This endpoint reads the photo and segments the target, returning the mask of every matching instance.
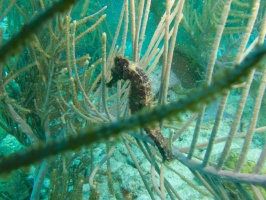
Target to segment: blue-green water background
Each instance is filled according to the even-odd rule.
[[[177,39],[175,55],[177,59],[173,63],[173,72],[177,77],[179,85],[172,86],[172,90],[180,96],[169,97],[169,100],[176,100],[186,93],[186,90],[198,88],[206,74],[206,68],[216,30],[216,22],[213,16],[219,17],[219,13],[215,13],[215,5],[212,12],[203,14],[203,10],[205,1],[187,1],[187,11],[195,11],[195,15],[187,23],[191,22],[194,26],[189,30],[185,28],[184,21],[181,23]],[[71,21],[78,20],[85,16],[93,14],[107,4],[107,8],[104,12],[107,16],[105,21],[93,32],[89,34],[79,42],[75,53],[78,58],[90,53],[92,63],[101,57],[101,32],[107,32],[107,52],[109,53],[113,37],[114,37],[122,6],[123,0],[115,1],[90,1],[89,8],[84,16],[80,16],[83,4],[78,4],[74,6],[71,15]],[[251,12],[249,7],[244,7],[240,9],[237,5],[232,4],[232,8],[240,12],[239,16],[228,16],[232,22],[227,24],[226,27],[239,27],[233,34],[226,34],[222,37],[221,46],[217,58],[220,64],[216,66],[215,74],[221,71],[225,68],[230,68],[239,47],[241,38],[248,20],[245,16]],[[38,168],[36,164],[30,171],[22,170],[7,178],[0,181],[0,199],[30,199],[30,195],[33,188],[34,182]],[[17,8],[13,7],[0,21],[1,29],[3,32],[2,42],[6,41],[22,27],[33,16],[35,11],[41,12],[41,7],[39,1],[21,1],[17,2]],[[18,126],[13,129],[9,127],[9,120],[5,121],[7,115],[3,105],[1,105],[1,127],[0,150],[1,156],[22,150],[31,146],[30,142],[25,134],[14,137],[7,133],[20,128]],[[164,2],[157,1],[153,1],[153,3],[147,27],[145,39],[142,50],[141,57],[145,53],[151,38],[164,11],[165,7]],[[31,82],[22,82],[26,76],[23,73],[21,77],[11,82],[12,87],[7,87],[8,96],[20,105],[25,107],[33,105],[33,101],[28,102],[23,98]],[[34,128],[34,132],[41,141],[45,142],[45,137],[43,129],[43,121],[39,119],[33,122],[33,118],[28,117],[28,123]],[[41,191],[40,199],[48,199],[50,190],[55,190],[55,188],[50,188],[51,170],[45,179],[43,188]],[[19,70],[31,62],[30,57],[31,51],[23,49],[16,70]],[[121,164],[117,160],[117,165],[126,165],[131,167],[132,171],[136,170],[136,166],[128,157],[128,152],[121,148],[120,151],[123,156],[119,155],[121,158]],[[141,195],[137,196],[139,189],[133,190],[134,186],[124,184],[120,189],[125,196],[127,192],[133,194],[133,199],[141,199]],[[249,40],[248,45],[253,42],[258,35],[262,17],[258,17],[257,22]],[[98,146],[101,148],[94,148],[96,156],[94,165],[98,163],[100,159],[105,153],[105,146]],[[127,40],[125,55],[132,60],[132,50],[131,35],[129,34]],[[253,147],[262,147],[264,144],[264,137],[260,135],[255,137],[252,143]],[[213,120],[213,114],[216,109],[218,104],[214,104],[207,112],[206,123]],[[248,119],[250,119],[253,104],[250,102],[249,107],[244,113],[245,118],[244,122],[248,123]],[[81,164],[77,161],[72,163],[68,170],[69,175],[74,177],[75,167]],[[182,73],[181,68],[175,68],[176,63],[188,63],[189,70]],[[67,192],[71,193],[74,186],[78,185],[74,178],[69,183]],[[92,83],[101,72],[101,66],[92,73]],[[84,183],[88,184],[88,175],[93,167],[89,167],[84,171],[83,175],[87,177]],[[202,28],[205,30],[204,34],[196,24],[195,26],[195,16],[197,15]],[[7,64],[3,73],[4,78],[8,76],[11,64]],[[226,119],[231,120],[234,116],[229,108],[226,112]],[[9,1],[0,0],[3,4],[2,14],[8,7]],[[96,19],[86,23],[81,32],[95,23]],[[265,1],[261,1],[260,16],[265,12]],[[100,183],[106,181],[101,180],[101,176],[106,178],[106,171],[101,171],[98,179]],[[18,8],[23,8],[23,12],[28,13],[26,18],[20,14]],[[264,117],[260,116],[259,125],[261,126],[265,125]],[[252,86],[254,94],[258,86],[256,80]],[[44,36],[40,42],[45,45],[47,36],[45,33]],[[121,45],[122,39],[121,34],[117,41],[117,45]],[[253,92],[251,92],[249,101],[254,102]],[[233,99],[240,96],[238,91],[233,91],[235,95]],[[47,26],[39,32],[48,33]],[[127,177],[130,172],[125,172],[120,177]],[[63,179],[58,178],[60,186],[64,184]],[[66,57],[66,52],[62,52],[62,60]],[[62,192],[65,189],[58,187],[58,193]],[[188,20],[191,13],[184,13]],[[182,93],[179,89],[180,85],[184,89]],[[265,103],[264,105],[261,115],[265,112]],[[56,164],[52,164],[51,169],[56,168]],[[254,1],[245,1],[245,3],[251,3]],[[79,72],[81,75],[84,71],[82,69]],[[188,79],[191,85],[186,84]],[[49,1],[44,1],[46,6]],[[162,47],[163,43],[162,41],[159,47]],[[36,122],[40,126],[34,126]],[[71,156],[65,158],[71,160]],[[61,136],[60,130],[57,134]],[[162,65],[162,58],[159,64]],[[187,139],[181,138],[180,141]],[[136,153],[139,150],[134,149]],[[56,23],[53,21],[52,26]],[[181,79],[185,76],[185,80]],[[103,198],[103,191],[101,191]]]

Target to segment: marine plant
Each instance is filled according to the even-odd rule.
[[[207,12],[195,20],[187,16],[195,15],[196,9],[188,10],[194,1],[166,1],[165,8],[151,37],[147,37],[148,33],[151,0],[143,1],[125,0],[117,3],[121,3],[121,11],[114,36],[108,32],[115,31],[104,23],[111,23],[103,12],[117,11],[111,5],[99,7],[89,0],[81,1],[68,0],[56,2],[40,0],[31,0],[29,4],[17,0],[10,1],[0,0],[1,19],[7,18],[7,28],[1,30],[0,66],[1,114],[0,124],[2,129],[21,143],[24,149],[14,154],[2,156],[0,163],[0,173],[6,175],[17,168],[22,181],[26,181],[27,171],[24,167],[33,164],[34,178],[28,187],[29,192],[24,193],[24,198],[38,199],[42,198],[59,199],[81,199],[88,195],[92,199],[106,198],[127,199],[140,198],[145,193],[152,199],[185,199],[184,192],[195,191],[194,198],[208,197],[218,199],[230,199],[231,194],[223,183],[228,182],[234,186],[234,192],[239,193],[238,197],[244,199],[263,198],[266,176],[260,173],[264,165],[266,148],[264,147],[253,157],[256,164],[251,174],[240,171],[254,150],[253,138],[258,137],[257,133],[266,133],[265,121],[259,119],[260,108],[266,105],[262,102],[266,84],[265,61],[266,47],[264,43],[266,28],[265,2],[257,0],[252,1],[252,9],[247,8],[245,3],[228,0],[215,2],[211,1],[201,2],[199,9],[208,10],[211,15]],[[192,85],[195,90],[184,98],[168,98],[171,93],[171,67],[179,64],[173,61],[178,51],[178,58],[190,59],[186,45],[180,45],[179,33],[186,31],[191,35],[194,30],[204,31],[199,20],[205,21],[211,28],[208,46],[197,51],[204,54],[204,62],[199,64],[204,67],[200,84]],[[160,81],[155,83],[160,86],[158,97],[154,98],[150,109],[145,108],[131,114],[128,105],[129,83],[118,81],[116,87],[110,89],[106,87],[115,59],[118,55],[141,67],[147,77],[161,68]],[[169,148],[174,160],[167,161],[156,151],[156,140],[152,140],[142,129],[147,130],[147,126],[160,128],[164,138],[167,138]],[[131,171],[137,171],[139,179],[126,182],[126,175],[119,177],[119,170],[115,170],[113,159],[117,164],[122,163],[131,167]],[[224,168],[226,159],[231,149],[237,146],[240,155],[233,168]],[[247,12],[242,20],[238,16],[234,18],[234,6],[245,7]],[[203,47],[200,41],[202,36],[198,34],[189,39],[194,45]],[[245,25],[237,33],[230,30],[228,23],[235,25],[241,23]],[[18,198],[17,194],[7,190],[2,193],[2,198]],[[208,119],[208,110],[215,115],[215,119]],[[252,88],[252,96],[248,96],[251,86],[255,81],[257,86]],[[239,45],[229,46],[230,41],[239,41]],[[232,110],[227,107],[233,102],[237,108]],[[8,31],[13,37],[4,38]],[[46,179],[50,181],[48,186],[43,185]],[[218,159],[211,159],[214,154],[218,155]],[[212,109],[211,104],[215,104],[218,109]],[[251,106],[252,113],[245,112]],[[254,100],[254,105],[245,103]],[[187,185],[183,189],[179,183]],[[260,146],[265,146],[263,141]],[[136,182],[140,182],[137,188]],[[121,171],[126,168],[120,167]]]

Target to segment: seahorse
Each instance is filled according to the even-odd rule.
[[[137,112],[146,107],[150,107],[152,100],[152,95],[151,82],[149,78],[141,68],[135,63],[128,61],[127,59],[117,55],[114,59],[114,66],[111,70],[111,74],[112,78],[107,84],[108,87],[112,87],[118,80],[130,80],[129,107],[132,115]],[[164,138],[158,124],[156,125],[152,127],[144,127],[145,132],[149,135],[156,145],[161,155],[162,155],[163,161],[170,161],[172,158],[172,156],[169,149],[167,140]]]

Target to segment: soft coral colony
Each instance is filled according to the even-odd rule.
[[[266,105],[263,99],[266,81],[265,62],[266,2],[257,0],[244,2],[234,0],[197,2],[180,0],[169,0],[165,2],[146,0],[128,0],[113,2],[102,2],[70,0],[52,2],[43,0],[32,0],[28,2],[0,0],[1,20],[6,18],[5,27],[1,29],[0,67],[1,113],[0,123],[2,132],[15,138],[24,150],[19,150],[14,154],[2,156],[0,163],[0,173],[5,174],[17,169],[4,184],[3,195],[16,199],[20,192],[7,189],[9,184],[17,185],[18,175],[23,183],[21,189],[25,198],[81,199],[88,195],[93,199],[112,197],[119,199],[141,198],[142,193],[154,199],[158,196],[162,199],[184,199],[184,194],[177,185],[179,181],[188,185],[187,189],[193,191],[194,198],[205,196],[219,199],[242,198],[265,198],[265,186],[266,178],[264,174],[265,148],[260,148],[253,161],[251,173],[243,170],[249,161],[249,156],[253,151],[253,139],[266,130],[266,125],[261,114]],[[126,175],[121,175],[112,162],[123,163],[123,169],[130,169],[138,175],[127,181]],[[226,110],[234,95],[238,97],[232,119],[225,118]],[[207,121],[205,117],[211,103],[218,107],[213,113],[214,119]],[[181,97],[186,90],[191,91],[185,98],[169,98],[174,90]],[[174,72],[181,86],[171,85],[170,76]],[[34,163],[33,172],[28,173],[20,168]],[[150,75],[160,72],[160,81],[150,80]],[[247,113],[249,98],[253,98],[252,113]],[[156,94],[150,94],[154,84],[160,85]],[[236,143],[240,144],[236,148],[237,154],[232,161],[231,156]],[[26,179],[34,175],[33,181],[28,185]],[[131,186],[136,177],[139,187]],[[176,167],[184,169],[183,175],[177,171]],[[7,31],[11,35],[9,40],[4,36]],[[194,176],[201,182],[200,186],[194,181]],[[113,21],[113,16],[118,23],[112,27]],[[226,132],[223,126],[228,123]],[[49,180],[49,185],[45,184],[45,180]],[[244,120],[245,115],[250,117]]]

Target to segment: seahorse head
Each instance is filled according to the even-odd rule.
[[[122,79],[124,80],[128,79],[129,65],[129,61],[126,59],[120,56],[116,56],[114,60],[114,66],[111,70],[111,74],[112,78],[111,79],[107,84],[108,87],[112,87],[117,81]]]

